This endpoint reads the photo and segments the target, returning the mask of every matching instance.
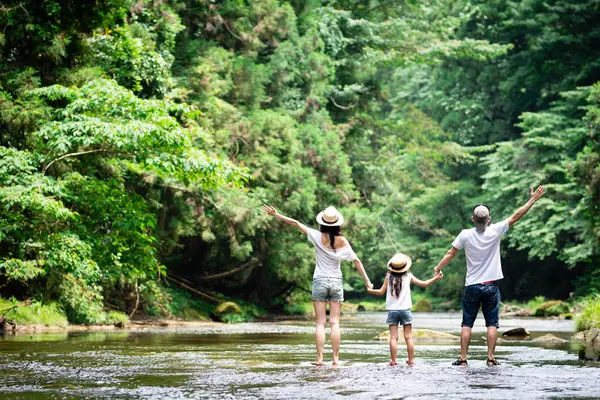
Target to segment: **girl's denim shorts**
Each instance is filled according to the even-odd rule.
[[[410,310],[389,310],[387,319],[386,324],[389,325],[399,325],[412,324],[413,320],[412,314]]]
[[[325,277],[321,278],[314,278],[312,288],[312,300],[319,301],[337,301],[341,302],[344,300],[343,293],[343,283],[342,278],[328,278]]]

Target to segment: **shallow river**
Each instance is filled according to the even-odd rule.
[[[486,351],[482,318],[478,318],[469,355],[469,367],[454,367],[449,364],[459,355],[459,343],[416,342],[416,365],[389,367],[388,343],[372,339],[386,329],[384,312],[344,317],[342,321],[342,364],[334,368],[330,363],[331,349],[326,347],[326,366],[320,367],[310,366],[314,359],[313,326],[311,321],[265,322],[183,329],[151,329],[141,332],[87,332],[0,337],[0,392],[3,399],[70,398],[195,398],[277,399],[306,398],[378,398],[382,399],[475,398],[513,399],[536,398],[600,398],[600,364],[579,362],[576,344],[540,345],[527,340],[501,342],[496,350],[501,366],[494,368],[485,367]],[[502,319],[501,331],[518,326],[529,328],[533,338],[550,333],[568,340],[573,333],[572,321],[531,319]],[[427,328],[459,334],[460,315],[415,313],[415,328]],[[399,361],[407,356],[404,344],[399,345]]]

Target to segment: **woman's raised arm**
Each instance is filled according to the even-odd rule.
[[[271,216],[297,228],[305,234],[307,234],[308,228],[303,224],[291,218],[285,216],[277,212],[275,208],[269,205],[263,205],[262,208],[265,213]]]

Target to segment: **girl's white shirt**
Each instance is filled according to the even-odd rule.
[[[409,271],[401,276],[402,281],[402,285],[401,290],[398,296],[392,296],[391,274],[389,272],[386,277],[388,280],[386,300],[386,310],[410,310],[412,307],[411,293],[410,288],[411,280],[413,276]]]

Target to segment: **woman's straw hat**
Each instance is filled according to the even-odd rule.
[[[388,269],[390,272],[401,273],[408,271],[410,268],[412,263],[411,258],[406,255],[401,253],[396,253],[388,262]]]
[[[316,220],[320,225],[329,226],[340,226],[344,223],[344,219],[340,212],[334,207],[328,207],[317,215]]]

